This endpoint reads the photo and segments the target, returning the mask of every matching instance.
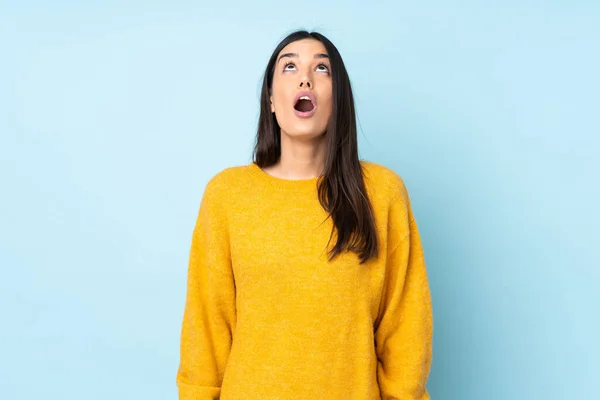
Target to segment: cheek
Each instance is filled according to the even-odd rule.
[[[274,104],[276,110],[282,110],[285,105],[286,101],[286,93],[280,85],[275,85],[275,81],[272,90],[272,98],[273,106]]]
[[[332,113],[333,99],[330,97],[325,100],[323,105],[324,105],[323,109],[328,115]]]
[[[325,112],[328,114],[332,113],[333,101],[332,88],[330,82],[328,82],[322,86],[322,91],[317,95],[323,100],[320,104]]]

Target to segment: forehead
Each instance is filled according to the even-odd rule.
[[[328,54],[323,44],[319,41],[315,39],[302,39],[297,41],[296,41],[289,44],[282,49],[278,55],[278,58],[281,54],[290,53],[297,53],[300,58],[312,58],[315,54],[319,53],[323,53]]]

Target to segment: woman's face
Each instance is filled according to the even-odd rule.
[[[322,135],[326,130],[332,111],[332,82],[329,59],[325,47],[320,41],[312,39],[303,39],[292,43],[282,49],[275,64],[270,100],[271,104],[271,111],[275,113],[276,119],[283,133],[296,137],[317,137]],[[297,100],[303,94],[310,100]]]

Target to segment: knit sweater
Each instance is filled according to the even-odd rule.
[[[224,169],[212,176],[205,187],[192,236],[188,269],[187,292],[181,332],[180,361],[176,377],[180,400],[373,400],[377,399],[430,400],[426,386],[432,358],[432,306],[422,245],[406,187],[401,177],[383,165],[361,160],[368,197],[372,204],[379,243],[379,255],[360,266],[358,254],[346,251],[328,263],[327,252],[335,242],[335,233],[327,247],[333,224],[317,198],[317,179],[290,180],[272,176],[253,163]]]

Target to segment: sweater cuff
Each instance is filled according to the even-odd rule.
[[[220,387],[204,386],[194,385],[188,384],[178,381],[177,383],[179,395],[179,400],[219,400],[221,389]]]

